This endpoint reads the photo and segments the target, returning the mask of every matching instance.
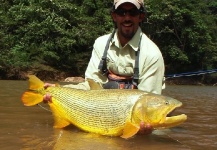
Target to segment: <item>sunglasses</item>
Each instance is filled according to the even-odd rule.
[[[124,16],[128,13],[130,16],[134,17],[140,14],[140,11],[137,9],[136,8],[128,10],[120,8],[121,9],[116,9],[114,12],[118,15],[123,17]]]

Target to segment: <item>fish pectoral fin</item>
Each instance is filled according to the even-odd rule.
[[[63,116],[63,112],[60,111],[60,108],[57,107],[57,105],[55,105],[55,101],[53,98],[53,103],[49,103],[51,109],[54,117],[54,126],[52,127],[57,128],[63,128],[69,125],[71,123],[65,118],[61,116]]]
[[[32,106],[37,104],[43,101],[43,96],[37,93],[32,92],[28,91],[23,94],[21,99],[24,105],[27,106]]]
[[[137,125],[130,122],[127,122],[125,125],[123,132],[123,135],[121,137],[126,139],[132,137],[133,136],[139,131],[140,127]]]

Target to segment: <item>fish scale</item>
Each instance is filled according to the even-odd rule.
[[[129,96],[127,99],[123,92],[116,90],[110,90],[108,95],[105,90],[96,90],[88,91],[75,89],[63,88],[57,88],[49,87],[46,92],[49,92],[55,99],[55,103],[58,108],[62,108],[60,111],[66,115],[63,116],[73,124],[86,131],[98,133],[102,134],[111,135],[119,133],[118,129],[123,128],[126,121],[130,117],[131,111],[138,97],[146,92],[136,92],[138,96],[135,96],[135,93],[130,90],[125,92],[128,95],[133,94],[133,97]],[[105,99],[98,95],[103,95],[108,98]],[[119,96],[116,95],[119,94]]]

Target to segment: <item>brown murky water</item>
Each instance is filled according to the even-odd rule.
[[[13,150],[18,149],[28,150],[31,149],[55,149],[60,150],[64,149],[84,150],[139,150],[147,149],[160,150],[168,149],[166,150],[187,150],[194,149],[198,150],[202,149],[211,150],[217,149],[217,87],[205,86],[169,86],[162,92],[166,95],[177,99],[183,102],[184,106],[176,111],[176,113],[184,113],[188,115],[188,121],[177,127],[167,130],[157,131],[150,135],[138,135],[131,139],[125,140],[118,137],[113,137],[101,136],[81,131],[74,127],[70,126],[64,129],[53,129],[53,118],[50,112],[45,110],[38,106],[28,107],[24,107],[20,100],[21,95],[27,88],[27,81],[5,81],[0,80],[0,148],[4,150],[9,149]],[[45,107],[48,108],[45,104],[41,104]]]

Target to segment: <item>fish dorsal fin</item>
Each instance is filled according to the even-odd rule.
[[[126,139],[132,137],[133,136],[139,131],[140,127],[137,125],[130,122],[126,122],[123,132],[123,135],[121,137]]]
[[[61,87],[60,84],[56,83],[55,82],[55,87]]]
[[[71,123],[68,121],[63,117],[62,116],[64,115],[63,112],[60,111],[61,108],[57,107],[59,106],[55,104],[56,100],[52,97],[52,103],[49,103],[49,105],[52,111],[54,118],[54,128],[62,128],[67,126]]]
[[[87,80],[91,90],[98,90],[103,89],[100,84],[96,82],[92,79],[90,79],[88,78]]]
[[[28,75],[29,79],[29,89],[32,90],[36,90],[40,89],[44,87],[44,82],[43,82],[38,78],[34,75]]]

